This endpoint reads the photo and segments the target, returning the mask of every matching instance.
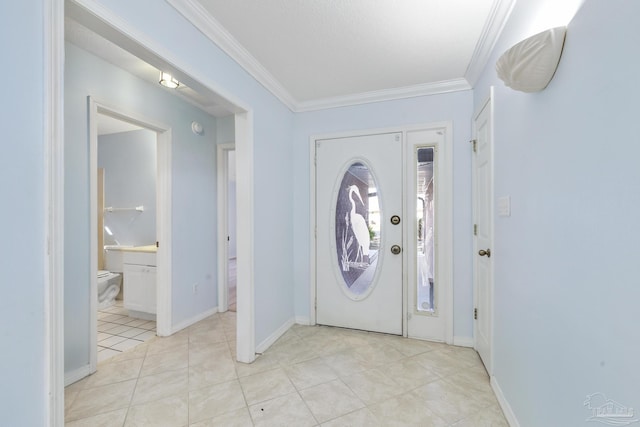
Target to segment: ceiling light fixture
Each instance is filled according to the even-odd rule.
[[[165,72],[161,72],[160,75],[159,84],[168,88],[174,89],[178,88],[180,84],[178,80],[174,78],[171,74]]]

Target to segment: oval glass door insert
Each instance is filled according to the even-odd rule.
[[[354,162],[348,169],[343,176],[337,197],[335,215],[335,234],[338,263],[347,293],[355,299],[362,299],[370,292],[373,284],[377,266],[380,243],[380,228],[381,224],[377,185],[368,167],[364,163]]]

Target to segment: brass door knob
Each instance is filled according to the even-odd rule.
[[[491,255],[491,250],[489,249],[483,250],[485,249],[482,249],[478,251],[478,254],[481,256],[485,256],[490,257]]]

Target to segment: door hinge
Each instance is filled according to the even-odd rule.
[[[159,241],[156,241],[156,248],[159,248]]]
[[[469,141],[472,143],[472,148],[474,153],[478,152],[477,151],[477,139],[473,139]]]
[[[474,320],[477,320],[478,318],[478,309],[476,308],[474,308]]]
[[[479,225],[475,224],[473,226],[473,232],[474,236],[477,236],[478,232],[478,226]]]

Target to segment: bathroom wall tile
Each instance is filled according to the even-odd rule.
[[[249,407],[250,413],[256,427],[267,426],[294,426],[298,427],[313,426],[317,425],[317,421],[307,407],[298,394],[294,392],[290,394],[266,401]]]
[[[169,397],[138,405],[131,406],[128,411],[124,427],[144,426],[182,427],[188,425],[188,393]]]
[[[347,414],[355,410],[365,407],[365,405],[342,381],[338,379],[302,390],[299,393],[307,405],[318,422],[323,422],[339,416]]]

